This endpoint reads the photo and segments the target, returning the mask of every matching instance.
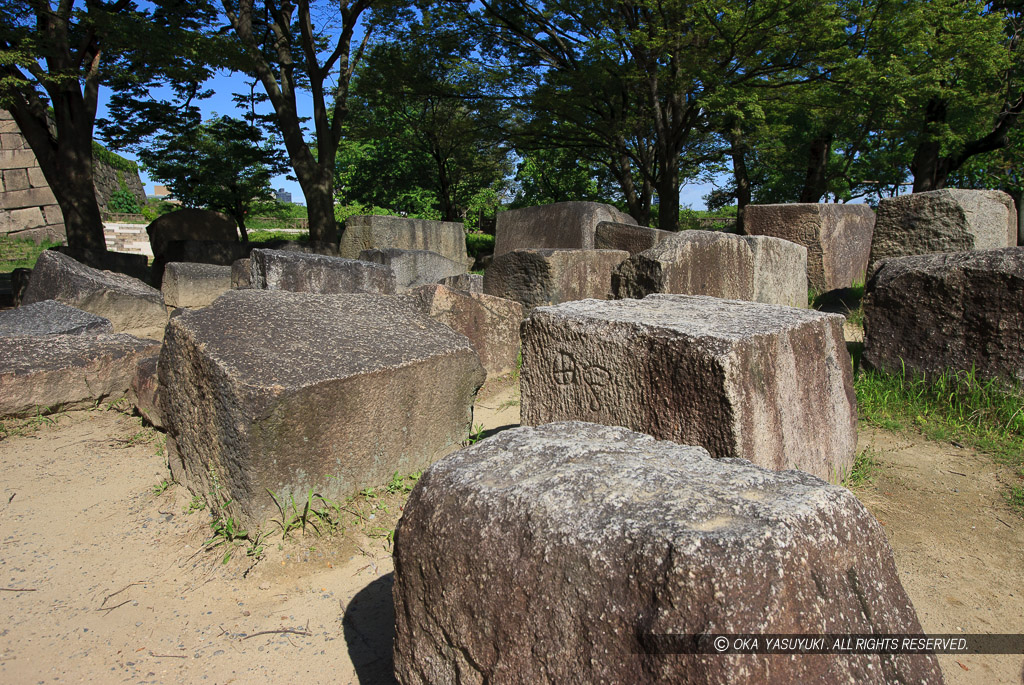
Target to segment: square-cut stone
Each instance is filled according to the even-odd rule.
[[[632,217],[611,205],[593,202],[570,201],[505,211],[497,213],[494,257],[498,257],[508,252],[521,249],[595,249],[595,232],[598,225],[606,221],[624,224],[637,224]]]
[[[393,294],[396,288],[394,274],[388,266],[359,260],[290,251],[253,249],[250,256],[250,287],[254,289],[278,290],[324,294],[363,293]]]
[[[517,301],[527,310],[535,307],[588,298],[605,299],[611,297],[613,270],[629,256],[628,252],[620,250],[538,249],[518,249],[495,257],[484,275],[484,293]]]
[[[198,308],[207,306],[225,292],[231,289],[231,279],[232,267],[208,264],[170,262],[165,267],[161,288],[166,305],[170,307]]]
[[[795,468],[836,481],[852,467],[856,442],[856,410],[851,361],[843,337],[843,316],[800,309],[700,296],[652,295],[642,300],[582,301],[535,309],[523,325],[522,424],[539,425],[554,421],[575,420],[622,426],[658,437],[706,448],[715,458],[738,457],[775,470]]]
[[[376,249],[385,250],[391,248],[406,250],[423,250],[435,252],[461,265],[467,264],[468,260],[464,227],[462,223],[414,219],[404,217],[356,215],[347,219],[339,242],[339,256],[349,259],[357,259],[363,250]]]

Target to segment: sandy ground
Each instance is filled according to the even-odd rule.
[[[189,512],[191,497],[181,486],[153,491],[168,476],[157,436],[142,429],[139,419],[109,409],[66,413],[53,420],[26,426],[0,444],[0,683],[100,682],[167,683],[339,682],[391,683],[391,549],[386,534],[401,513],[402,495],[382,495],[353,502],[345,534],[329,538],[293,533],[285,540],[278,530],[264,542],[264,559],[254,564],[243,543],[234,546],[228,564],[221,563],[226,547],[203,552],[203,543],[211,534],[206,510]],[[1013,473],[970,451],[870,429],[861,431],[862,445],[875,450],[880,465],[873,483],[857,492],[888,532],[904,584],[915,603],[925,629],[932,632],[1024,632],[1024,519],[1007,508],[1000,496]],[[1024,657],[960,656],[940,658],[949,683],[1020,683]],[[518,388],[509,382],[484,389],[475,416],[485,436],[500,427],[519,423]]]

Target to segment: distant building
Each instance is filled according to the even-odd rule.
[[[292,203],[292,194],[282,188],[275,191],[275,195],[278,201],[282,203]]]
[[[173,204],[180,204],[180,201],[173,197],[172,193],[166,186],[160,185],[154,185],[154,190],[153,195],[149,196],[149,199],[160,200]]]

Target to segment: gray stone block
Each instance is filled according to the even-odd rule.
[[[462,223],[446,222],[388,216],[360,216],[351,216],[346,220],[344,230],[340,239],[339,256],[355,260],[363,250],[380,249],[424,250],[435,252],[459,264],[466,264],[468,260],[465,233]]]
[[[519,249],[495,257],[484,275],[484,293],[520,302],[525,309],[587,298],[606,299],[611,296],[612,272],[629,256],[628,252],[617,250],[535,249]]]
[[[236,260],[231,266],[231,289],[247,289],[251,287],[251,260],[248,258]]]
[[[239,242],[237,223],[230,217],[220,212],[197,209],[180,209],[161,216],[149,224],[146,229],[151,244],[154,257],[158,259],[163,255],[171,241],[184,240],[230,242]],[[193,261],[184,259],[170,259],[169,261]]]
[[[304,501],[312,491],[335,500],[388,482],[396,471],[405,474],[417,471],[459,447],[469,434],[475,393],[484,380],[484,372],[467,338],[420,314],[398,298],[375,295],[325,295],[233,289],[207,308],[183,312],[169,321],[158,369],[164,422],[181,458],[174,468],[193,492],[209,499],[211,491],[219,493],[211,505],[222,510],[224,500],[232,500],[226,510],[246,527],[256,528],[277,511],[268,489],[284,500]]]
[[[653,247],[665,239],[676,234],[671,232],[637,225],[603,221],[596,225],[594,240],[594,249],[610,249],[625,250],[632,255],[637,254]]]
[[[132,277],[110,271],[101,271],[80,263],[68,256],[49,249],[41,254],[33,271],[22,301],[26,304],[53,299],[109,319],[117,332],[134,332],[148,334],[165,326],[167,315],[162,294],[157,290]]]
[[[717,458],[744,458],[769,469],[799,469],[836,482],[852,467],[856,442],[856,403],[852,385],[852,366],[843,335],[844,316],[705,296],[653,295],[641,300],[583,301],[536,309],[523,324],[522,424],[535,425],[564,420],[579,420],[625,427],[684,444],[701,445]]]
[[[656,293],[702,295],[797,307],[807,307],[806,248],[785,240],[762,236],[745,236],[709,231],[686,231],[666,238],[649,250],[634,255],[620,265],[612,275],[612,290],[617,298],[640,298]]]
[[[171,262],[165,266],[161,290],[163,294],[165,303],[168,307],[198,308],[208,306],[218,297],[231,288],[232,267],[208,264]]]
[[[872,208],[865,204],[809,203],[750,205],[744,211],[744,230],[749,234],[776,237],[807,247],[807,274],[809,286],[819,293],[850,287],[856,282],[864,283],[870,253],[875,217]]]
[[[900,578],[883,528],[850,492],[798,471],[772,473],[741,460],[713,460],[703,449],[667,443],[620,428],[581,423],[557,423],[541,427],[508,430],[439,461],[422,475],[406,504],[394,538],[395,674],[404,685],[463,682],[574,683],[942,683],[942,673],[934,654],[807,655],[725,654],[680,654],[698,634],[918,634],[923,630]]]
[[[979,377],[1024,380],[1024,246],[1001,249],[892,258],[880,262],[867,286],[864,301],[865,347],[862,359],[866,366],[898,373],[905,369],[911,373],[937,374],[949,369],[966,371],[973,368]]]
[[[158,370],[159,350],[154,354],[141,358],[136,365],[127,394],[128,399],[142,417],[155,427],[163,429],[164,425],[161,410],[159,393]]]
[[[24,190],[30,188],[28,173],[27,169],[12,169],[3,171],[3,179],[5,191],[11,191]]]
[[[396,289],[394,275],[390,268],[379,264],[363,261],[312,254],[259,249],[253,249],[250,259],[250,287],[255,289],[278,290],[326,294],[360,293],[394,294]]]
[[[474,293],[483,293],[483,275],[479,274],[464,273],[453,276],[446,277],[439,280],[438,284],[443,285],[458,290]]]
[[[123,396],[127,392],[138,359],[159,352],[159,344],[124,334],[103,334],[94,336],[72,335],[17,337],[6,338],[0,348],[0,416],[32,416],[42,413],[93,406],[98,402]]]
[[[517,249],[535,249],[558,248],[591,250],[595,248],[595,232],[598,224],[607,221],[626,224],[636,224],[632,217],[607,204],[591,202],[561,202],[547,205],[505,211],[497,213],[494,258]]]
[[[1013,199],[1002,191],[945,189],[884,199],[879,203],[870,259],[870,270],[874,270],[876,263],[886,258],[911,255],[993,249],[1017,246],[1017,215]]]
[[[465,260],[457,263],[435,252],[420,250],[405,250],[389,248],[384,250],[377,249],[365,250],[359,254],[359,260],[383,265],[389,267],[394,275],[397,292],[404,292],[423,285],[434,284],[443,278],[465,274],[467,269]]]
[[[114,332],[110,320],[53,300],[44,300],[10,310],[0,311],[0,336],[40,336],[63,335],[96,335]]]

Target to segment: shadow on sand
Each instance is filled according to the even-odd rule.
[[[346,608],[343,618],[344,635],[350,656],[360,685],[398,685],[393,673],[393,659],[392,646],[394,634],[394,608],[392,594],[394,574],[390,573],[373,581],[355,595]]]

